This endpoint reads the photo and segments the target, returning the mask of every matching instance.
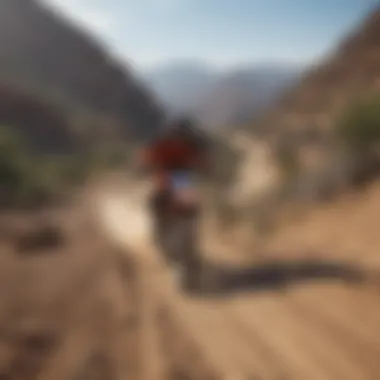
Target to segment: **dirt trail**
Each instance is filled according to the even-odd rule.
[[[167,353],[162,342],[169,337],[162,336],[169,328],[173,334],[174,325],[182,337],[187,337],[188,344],[182,355],[190,355],[182,362],[194,371],[195,363],[189,364],[191,348],[196,350],[203,361],[202,367],[208,366],[214,379],[311,380],[378,380],[380,376],[380,363],[378,359],[380,352],[380,293],[364,283],[356,283],[345,268],[331,268],[321,262],[320,267],[292,267],[279,265],[273,267],[239,268],[220,270],[223,278],[219,292],[203,297],[191,298],[177,290],[149,240],[149,220],[141,204],[141,190],[128,191],[128,199],[121,193],[105,193],[99,204],[100,217],[109,236],[128,251],[134,253],[140,269],[140,286],[142,325],[140,330],[143,343],[141,354],[149,370],[144,375],[144,379],[155,380],[169,378]],[[166,328],[161,325],[158,317],[162,309],[167,313]],[[200,372],[191,374],[187,378],[202,379]],[[217,246],[209,242],[206,249],[212,249]]]
[[[26,380],[121,379],[139,379],[139,365],[135,352],[139,339],[135,335],[136,329],[133,324],[137,304],[133,292],[133,277],[121,274],[121,261],[128,268],[128,263],[124,256],[117,255],[112,246],[94,231],[92,220],[86,220],[86,213],[74,205],[72,210],[50,210],[47,214],[13,212],[0,218],[3,225],[0,229],[4,234],[0,239],[0,378],[10,380]],[[62,239],[50,239],[60,235]]]

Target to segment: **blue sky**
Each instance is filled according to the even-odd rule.
[[[57,7],[65,14],[97,35],[109,48],[115,54],[140,69],[148,69],[168,62],[180,60],[190,60],[201,61],[220,68],[256,63],[273,62],[283,62],[306,64],[321,57],[330,51],[342,37],[362,19],[376,2],[375,0],[41,0]]]

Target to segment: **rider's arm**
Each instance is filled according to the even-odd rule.
[[[139,156],[141,166],[145,167],[149,167],[152,165],[152,161],[153,155],[151,147],[146,147],[148,148],[144,148],[140,153],[140,158]]]
[[[149,173],[149,171],[153,168],[154,162],[154,150],[151,146],[141,149],[138,153],[136,159],[136,164],[137,174],[140,176],[144,176]]]

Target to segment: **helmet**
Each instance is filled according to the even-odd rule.
[[[191,135],[193,130],[193,124],[190,118],[182,118],[174,121],[168,124],[165,130],[169,135],[173,136],[177,136],[186,137]]]

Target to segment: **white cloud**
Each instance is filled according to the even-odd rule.
[[[114,15],[102,9],[98,9],[80,0],[39,0],[51,6],[60,11],[69,18],[75,22],[83,26],[96,34],[104,36],[104,34],[110,32],[115,24],[116,19]]]

